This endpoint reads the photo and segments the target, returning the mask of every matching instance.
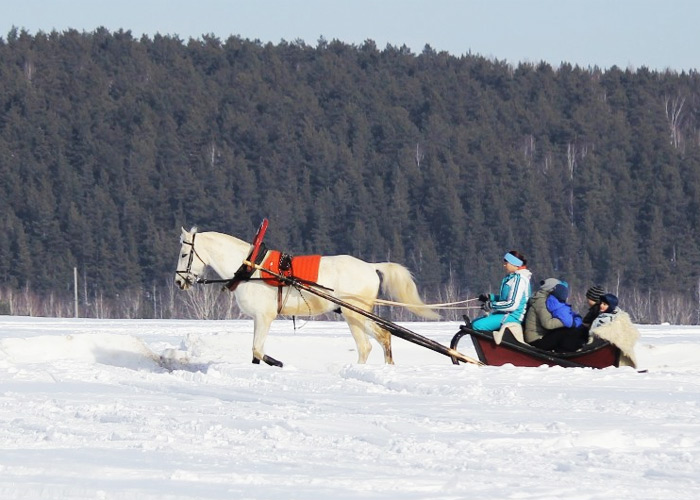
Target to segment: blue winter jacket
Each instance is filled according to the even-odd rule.
[[[505,276],[501,283],[499,294],[490,294],[490,304],[493,312],[507,315],[501,323],[512,322],[522,323],[526,310],[528,300],[531,294],[531,288],[530,281],[532,273],[526,269],[518,269],[518,270]]]
[[[564,302],[560,302],[555,296],[549,295],[546,300],[546,307],[553,317],[558,319],[563,323],[564,327],[568,328],[581,326],[583,322],[581,316],[572,310],[572,307],[568,304]]]

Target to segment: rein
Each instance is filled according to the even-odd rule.
[[[419,305],[409,304],[381,299],[377,299],[373,302],[378,305],[397,306],[406,307],[410,306],[416,308],[439,309],[479,309],[480,307],[469,306],[467,305],[459,307],[460,304],[466,304],[478,300],[478,298],[472,298],[459,301],[445,303],[429,304]]]
[[[481,309],[480,306],[465,305],[471,302],[478,300],[478,298],[467,299],[459,301],[443,303],[418,305],[381,299],[378,298],[373,301],[375,305],[421,308],[432,309],[453,310],[476,309]],[[344,294],[342,298],[349,298],[364,299],[363,297],[350,294]],[[461,307],[460,304],[466,304]]]
[[[188,259],[187,265],[185,270],[176,270],[175,273],[188,283],[193,284],[204,284],[229,283],[236,278],[214,279],[202,278],[192,273],[191,269],[194,257],[195,255],[203,264],[207,265],[197,252],[194,245],[195,241],[196,233],[192,235],[192,242],[183,241],[182,243],[191,247],[191,250]],[[297,280],[306,284],[330,291],[334,290],[317,283],[296,278]],[[243,281],[263,281],[264,277],[253,277],[247,276],[240,279]],[[261,260],[268,250],[262,245],[262,251],[257,260]],[[250,267],[243,264],[243,267]],[[249,256],[246,260],[251,260]]]
[[[191,272],[191,267],[195,255],[202,263],[206,264],[197,252],[194,245],[195,241],[196,233],[192,235],[192,242],[183,241],[183,244],[190,246],[191,250],[188,259],[187,268],[183,271],[178,269],[176,272],[182,279],[191,284],[206,284],[229,283],[236,278],[220,279],[213,279],[201,278]],[[434,304],[427,304],[420,306],[381,299],[375,299],[374,303],[380,305],[406,307],[410,306],[431,309],[479,309],[465,304],[477,300],[477,298],[473,298],[459,301]],[[317,283],[296,279],[305,285],[331,291],[333,290]],[[243,281],[261,281],[265,278],[259,277],[255,278],[248,276],[240,280]],[[349,295],[345,295],[346,297],[363,298],[359,296]],[[293,287],[300,291],[300,287],[292,284]],[[264,250],[261,255],[266,253]]]

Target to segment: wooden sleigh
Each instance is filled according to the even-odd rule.
[[[574,352],[562,353],[542,350],[517,340],[510,330],[506,328],[499,344],[494,337],[494,332],[488,332],[476,331],[462,324],[459,332],[453,337],[450,347],[456,350],[460,339],[466,335],[470,335],[479,360],[486,365],[499,366],[507,364],[523,367],[534,367],[544,365],[550,366],[603,368],[620,366],[621,350],[611,343],[601,339],[597,339]],[[458,360],[453,360],[454,364],[459,364]]]

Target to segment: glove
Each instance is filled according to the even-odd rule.
[[[484,312],[491,312],[492,308],[491,302],[489,301],[487,301],[482,303],[481,308]]]
[[[481,302],[488,302],[490,299],[489,295],[483,293],[479,295],[478,300]]]

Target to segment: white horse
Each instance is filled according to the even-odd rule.
[[[393,262],[369,263],[348,255],[321,256],[318,274],[318,284],[324,287],[324,291],[356,307],[369,312],[373,310],[380,288],[394,300],[402,303],[416,315],[435,320],[439,315],[425,306],[419,295],[411,274],[404,266]],[[278,314],[278,288],[259,280],[261,271],[257,269],[249,281],[241,282],[234,292],[240,311],[254,319],[253,362],[263,361],[271,365],[282,366],[280,362],[264,353],[264,343],[272,322],[279,314],[286,315],[314,316],[338,310],[338,305],[327,300],[293,287],[285,287],[283,293],[284,299]],[[207,266],[211,268],[222,278],[231,278],[251,252],[251,244],[229,235],[216,232],[197,232],[195,228],[189,232],[182,228],[181,245],[175,280],[180,289],[185,290],[198,281]],[[393,364],[391,345],[391,334],[357,312],[341,307],[341,312],[349,327],[358,349],[358,363],[365,363],[371,350],[370,335],[383,347],[385,363]]]

